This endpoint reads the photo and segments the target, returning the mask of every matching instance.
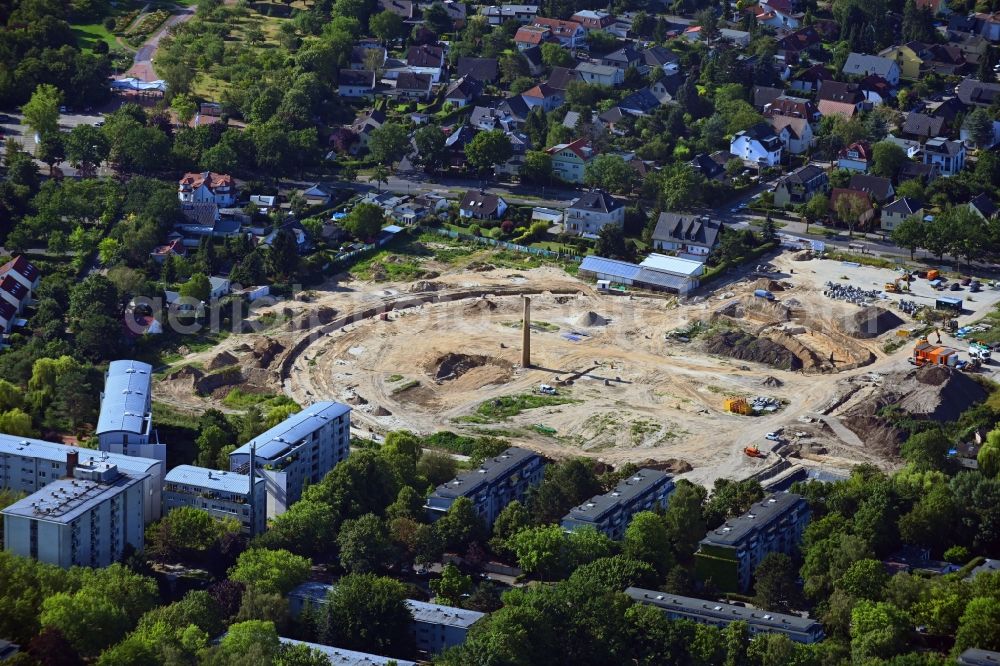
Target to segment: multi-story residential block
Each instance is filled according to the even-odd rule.
[[[528,490],[541,482],[545,464],[542,458],[533,452],[519,447],[511,447],[498,456],[484,461],[477,469],[460,474],[453,480],[441,485],[428,497],[425,506],[432,521],[444,514],[458,498],[465,497],[471,500],[478,515],[487,526],[491,526],[502,509],[515,499],[522,500]]]
[[[267,497],[264,479],[258,476],[254,479],[252,496],[250,475],[210,469],[188,465],[180,465],[170,470],[165,477],[162,500],[165,513],[182,505],[204,510],[217,519],[234,518],[241,522],[243,532],[251,536],[262,533],[266,527],[266,515]]]
[[[405,603],[413,618],[410,628],[417,649],[428,654],[437,654],[444,650],[464,643],[471,627],[484,617],[484,613],[443,605],[414,600],[406,598]],[[295,588],[288,595],[289,609],[293,617],[298,617],[307,606],[316,609],[327,604],[328,596],[334,585],[317,582],[306,582]]]
[[[774,202],[776,207],[783,207],[790,204],[801,204],[807,202],[816,194],[825,194],[829,188],[829,180],[825,171],[814,165],[806,165],[782,178],[777,182],[774,194]]]
[[[642,588],[630,587],[625,591],[635,602],[652,606],[658,608],[671,620],[683,619],[719,627],[724,627],[733,622],[741,621],[747,623],[750,634],[773,633],[784,634],[794,641],[805,644],[819,642],[824,636],[822,625],[813,619],[733,605],[722,602],[686,597]]]
[[[3,510],[5,549],[18,555],[63,567],[80,566],[103,567],[121,559],[127,545],[141,551],[144,544],[144,503],[143,480],[149,476],[124,473],[114,463],[95,461],[78,463],[70,460],[67,477],[55,481]]]
[[[234,206],[236,199],[236,192],[232,177],[227,174],[221,174],[208,171],[200,173],[187,173],[179,180],[178,197],[181,202],[190,203],[213,203],[221,207]]]
[[[611,492],[593,497],[570,511],[561,521],[562,527],[567,530],[573,530],[591,526],[615,540],[622,539],[630,521],[636,513],[665,508],[674,489],[673,477],[663,472],[644,468],[618,484]]]
[[[960,172],[965,167],[966,151],[964,144],[960,141],[951,140],[945,137],[935,137],[927,141],[924,145],[923,160],[924,164],[936,165],[940,169],[940,173],[945,176],[952,176]]]
[[[324,655],[331,665],[342,666],[419,666],[416,662],[355,651],[283,637],[279,637],[280,643],[288,645],[303,645]]]
[[[1000,652],[986,650],[975,648],[968,648],[961,653],[957,659],[956,663],[959,666],[995,666],[1000,663]]]
[[[567,208],[565,214],[565,227],[567,232],[579,235],[591,234],[596,236],[604,226],[613,225],[622,228],[624,224],[625,204],[602,190],[594,190],[584,193]]]
[[[97,451],[0,433],[0,488],[31,494],[53,482],[71,475],[74,467],[78,464],[88,465],[104,462],[115,465],[119,470],[136,477],[145,477],[142,482],[144,498],[144,522],[148,523],[158,519],[161,514],[161,494],[166,464],[158,460]]]
[[[730,153],[735,156],[755,165],[774,166],[780,163],[783,147],[780,139],[768,123],[759,123],[747,129],[739,132],[732,139],[730,145]]]
[[[166,446],[159,442],[152,425],[151,399],[152,365],[132,360],[117,360],[111,362],[107,371],[104,390],[101,395],[101,407],[96,432],[100,451],[166,461]]]
[[[790,553],[797,547],[810,516],[808,504],[800,495],[785,493],[775,493],[756,503],[742,516],[729,520],[718,528],[707,533],[695,555],[697,573],[702,580],[710,579],[719,590],[745,592],[750,588],[752,574],[765,556],[772,552]]]
[[[584,179],[584,171],[586,166],[595,156],[594,152],[587,139],[581,138],[569,143],[561,144],[549,148],[545,151],[552,156],[552,164],[553,174],[564,181],[572,183],[582,183]]]
[[[333,467],[347,458],[349,454],[350,426],[350,406],[335,402],[318,402],[306,408],[233,451],[229,457],[231,471],[248,474],[251,455],[251,448],[255,448],[257,473],[265,479],[267,517],[272,518],[285,512],[289,506],[300,498],[305,485],[318,483]]]

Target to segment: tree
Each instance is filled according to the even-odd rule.
[[[30,99],[21,109],[25,124],[40,136],[58,133],[59,110],[63,100],[63,95],[55,86],[43,83],[37,86]]]
[[[634,515],[625,532],[623,546],[623,551],[626,556],[652,565],[662,578],[673,565],[672,550],[666,520],[661,516],[649,511],[643,511]]]
[[[901,247],[908,249],[910,253],[911,260],[914,258],[915,250],[925,242],[925,223],[917,216],[909,216],[900,222],[892,231],[890,237],[893,243]]]
[[[446,145],[446,137],[444,133],[438,126],[428,124],[417,130],[414,134],[414,141],[417,151],[417,159],[426,171],[435,172],[443,163],[447,152]]]
[[[705,43],[711,45],[712,41],[719,35],[719,20],[713,8],[709,7],[697,13],[695,17],[695,24],[701,27],[700,36]]]
[[[586,166],[584,172],[584,182],[591,187],[599,187],[615,193],[627,193],[631,191],[635,183],[636,173],[625,161],[621,156],[610,154],[602,154],[591,160]]]
[[[65,636],[77,651],[84,655],[94,656],[103,648],[121,639],[128,630],[129,620],[122,609],[114,605],[108,598],[99,595],[92,596],[77,592],[76,594],[58,593],[47,598],[43,604],[40,619],[43,627],[55,629]]]
[[[259,620],[252,620],[232,624],[219,643],[219,650],[224,654],[237,658],[246,663],[271,663],[273,656],[278,653],[281,645],[277,631],[273,623]]]
[[[188,94],[176,94],[171,100],[170,107],[177,115],[178,119],[182,125],[187,125],[194,117],[198,110],[197,102]]]
[[[430,7],[423,12],[423,19],[426,25],[437,35],[443,35],[452,31],[453,27],[453,22],[446,9],[441,2],[434,2]]]
[[[235,566],[229,572],[230,579],[241,582],[265,592],[276,592],[284,595],[307,579],[310,571],[311,563],[309,559],[293,554],[285,550],[274,550],[263,548],[251,548],[240,555]]]
[[[344,521],[337,538],[337,544],[340,550],[339,559],[342,567],[352,573],[371,573],[385,568],[392,560],[394,553],[385,521],[373,514],[366,514],[357,519]]]
[[[368,145],[371,157],[376,162],[389,166],[400,160],[407,154],[410,145],[406,130],[402,125],[394,122],[388,122],[371,132]]]
[[[801,598],[796,581],[799,576],[790,557],[782,553],[773,552],[764,557],[754,572],[755,605],[768,610],[785,613],[795,608],[800,608]]]
[[[573,64],[573,59],[569,51],[558,44],[554,43],[542,43],[541,50],[542,61],[545,66],[550,69],[556,67],[571,67]]]
[[[872,163],[871,170],[875,175],[893,179],[896,175],[901,167],[908,161],[907,155],[903,148],[892,142],[887,140],[885,141],[880,141],[872,147]]]
[[[118,319],[96,313],[85,316],[74,324],[76,349],[80,356],[95,362],[114,357],[118,352],[121,341],[121,325]]]
[[[553,170],[552,169],[552,156],[544,151],[527,151],[525,155],[525,159],[518,176],[522,182],[537,184],[547,184],[551,182]]]
[[[202,273],[194,273],[185,283],[180,286],[179,291],[181,297],[193,299],[199,302],[208,302],[211,295],[211,284],[208,277]]]
[[[403,584],[393,579],[369,574],[348,574],[340,579],[328,595],[326,606],[320,620],[320,637],[322,642],[354,650],[385,655],[405,654],[411,646],[410,629],[412,617],[405,604],[406,588]]]
[[[155,559],[166,562],[180,560],[198,560],[210,555],[227,535],[238,535],[242,527],[236,517],[219,522],[206,511],[192,507],[176,507],[159,521],[150,525],[146,531],[146,546],[148,554]]]
[[[71,321],[77,322],[90,313],[97,313],[115,317],[119,314],[120,306],[118,293],[115,287],[105,276],[98,274],[92,274],[73,286],[70,292],[70,298],[69,317]]]
[[[595,244],[595,254],[602,257],[623,259],[628,258],[629,254],[622,228],[614,224],[606,224],[598,231],[598,238]]]
[[[41,141],[37,144],[36,157],[49,166],[49,172],[51,176],[54,172],[55,166],[63,161],[66,157],[63,137],[64,135],[58,132],[51,132],[41,135]]]
[[[850,237],[853,237],[853,233],[855,228],[860,221],[861,216],[871,209],[867,196],[862,193],[855,194],[851,192],[845,192],[838,197],[834,205],[834,209],[838,219],[848,227]]]
[[[517,558],[518,566],[527,573],[535,573],[544,578],[551,579],[560,577],[570,566],[567,536],[559,525],[548,525],[550,526],[525,528],[514,535],[508,540],[508,546]]]
[[[986,440],[977,455],[977,461],[981,472],[987,478],[996,478],[1000,473],[1000,430],[993,430],[987,436]]]
[[[405,35],[406,28],[401,17],[388,9],[377,14],[370,19],[369,26],[369,32],[384,43],[387,44],[401,38]]]
[[[273,239],[267,254],[267,262],[270,274],[287,278],[295,274],[299,264],[298,246],[294,235],[287,229],[282,228],[278,230]]]
[[[470,165],[481,171],[485,171],[491,169],[497,165],[507,162],[513,155],[513,150],[510,140],[501,129],[477,133],[466,146],[465,151],[466,158]]]
[[[453,606],[460,606],[463,596],[468,594],[472,589],[472,577],[468,575],[463,575],[455,565],[448,563],[442,569],[440,577],[429,582],[429,586],[439,600],[437,603],[442,603]]]
[[[902,457],[908,462],[920,469],[942,469],[946,466],[948,452],[952,444],[939,428],[924,431],[915,433],[908,438],[901,448]]]
[[[445,548],[459,550],[464,549],[472,543],[482,541],[485,536],[485,528],[472,503],[468,498],[461,497],[454,501],[445,514],[434,523],[435,530]]]
[[[987,109],[983,108],[977,108],[966,117],[963,128],[968,131],[970,137],[978,148],[988,148],[993,145],[994,141],[993,118]]]
[[[907,637],[910,624],[904,613],[892,604],[881,602],[877,603],[862,599],[851,612],[851,644],[852,654],[856,663],[860,663],[867,659],[874,658],[888,659],[901,652],[907,643]]]
[[[109,156],[109,144],[106,136],[100,129],[91,125],[77,125],[66,136],[64,141],[66,156],[72,166],[78,169],[85,175],[92,175],[94,169]]]
[[[392,172],[390,168],[384,164],[378,163],[372,170],[371,176],[369,178],[369,182],[376,181],[378,193],[379,191],[380,193],[382,184],[388,184]]]
[[[768,214],[762,226],[761,235],[761,239],[763,243],[774,243],[777,239],[777,232],[775,224],[770,214]]]
[[[380,231],[385,220],[384,212],[378,205],[361,203],[355,206],[342,223],[343,227],[356,238],[366,240],[373,239]]]
[[[959,621],[959,627],[956,635],[955,652],[959,653],[967,648],[976,648],[984,650],[1000,650],[1000,637],[996,630],[1000,623],[1000,599],[988,597],[976,597],[969,601]]]
[[[308,557],[321,557],[328,553],[328,544],[334,541],[337,520],[329,503],[304,499],[292,504],[287,511],[270,521],[269,529],[255,540],[255,545],[273,549],[285,549]]]
[[[692,557],[707,529],[702,512],[702,504],[706,495],[706,490],[683,479],[677,483],[674,491],[671,495],[664,517],[670,538],[675,548],[679,559],[686,560]]]
[[[573,507],[602,491],[601,485],[594,471],[593,463],[578,458],[569,460],[548,467],[543,482],[531,492],[528,498],[527,506],[536,524],[542,524],[557,522]]]

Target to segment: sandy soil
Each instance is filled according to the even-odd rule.
[[[708,485],[717,477],[742,478],[765,468],[777,458],[753,459],[742,453],[747,445],[765,446],[764,434],[778,430],[804,446],[803,457],[836,467],[866,461],[889,466],[837,421],[839,397],[850,389],[847,377],[868,376],[907,367],[908,344],[889,357],[881,349],[889,334],[869,340],[853,340],[839,333],[839,324],[858,307],[823,297],[823,284],[849,272],[862,288],[891,279],[892,271],[848,268],[831,261],[794,262],[786,253],[773,262],[785,289],[777,293],[781,307],[791,304],[790,321],[779,321],[772,311],[752,312],[732,323],[758,334],[790,337],[825,365],[793,372],[705,353],[697,339],[685,345],[664,335],[695,320],[711,322],[717,311],[735,299],[752,302],[753,279],[741,279],[679,305],[675,298],[605,295],[556,268],[443,272],[442,277],[420,283],[419,290],[443,294],[478,288],[507,294],[420,305],[359,321],[319,335],[278,324],[263,333],[287,348],[279,360],[290,368],[281,389],[302,404],[323,399],[347,401],[356,407],[352,418],[359,429],[380,432],[403,428],[426,434],[442,429],[471,433],[497,432],[517,443],[553,456],[588,455],[612,463],[679,458],[695,467],[686,477]],[[412,284],[332,283],[316,290],[308,302],[287,301],[259,311],[295,318],[324,306],[346,314],[409,295]],[[500,397],[531,393],[542,383],[554,385],[573,403],[531,409],[506,420],[475,419],[477,406]],[[778,412],[758,417],[739,416],[722,411],[724,397],[759,395],[780,399],[785,404]],[[183,361],[205,363],[224,350],[245,358],[260,334],[233,335],[209,352],[188,355]],[[531,368],[520,367],[522,290],[559,292],[532,294]],[[171,402],[199,409],[216,401],[169,391]],[[443,377],[441,362],[456,363],[453,353],[477,357],[475,361],[462,360],[460,371]],[[989,290],[969,304],[980,312],[997,301],[1000,292]],[[312,338],[295,357],[288,350],[308,336]]]

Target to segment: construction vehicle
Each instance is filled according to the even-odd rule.
[[[753,412],[751,406],[745,397],[727,397],[723,403],[723,409],[728,412],[743,415],[751,415]]]
[[[891,282],[884,283],[884,291],[888,293],[901,293],[909,290],[909,286],[902,278],[898,278]]]
[[[755,446],[750,446],[743,449],[745,455],[755,458],[765,458],[767,454],[761,451]]]
[[[927,271],[926,279],[932,281],[938,279],[940,275],[939,271],[935,269],[932,269]]]
[[[968,353],[973,360],[978,360],[984,363],[989,363],[991,356],[991,348],[984,344],[979,342],[971,342]]]
[[[911,364],[920,367],[926,365],[939,365],[955,367],[959,359],[958,350],[945,346],[931,344],[925,337],[916,343],[913,350],[913,354],[910,360]]]

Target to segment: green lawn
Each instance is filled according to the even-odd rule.
[[[112,34],[100,23],[95,24],[77,25],[71,26],[78,45],[83,51],[92,51],[95,44],[101,41],[106,42],[111,49],[120,48],[120,45]]]

